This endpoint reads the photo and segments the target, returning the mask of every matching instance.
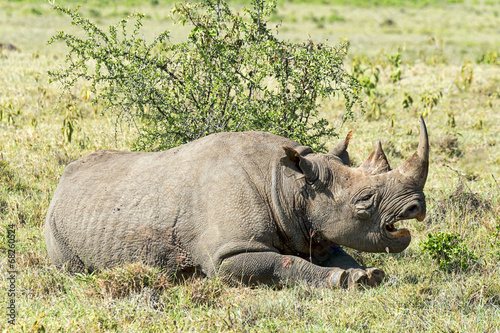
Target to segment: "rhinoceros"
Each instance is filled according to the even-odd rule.
[[[314,286],[341,287],[362,285],[374,286],[381,283],[386,273],[380,268],[360,266],[341,246],[369,252],[399,252],[407,248],[412,237],[406,228],[396,229],[396,222],[409,219],[423,220],[427,211],[423,190],[428,173],[429,147],[427,131],[424,121],[420,117],[420,141],[416,152],[398,168],[392,171],[379,141],[366,161],[358,167],[351,167],[347,150],[351,133],[327,154],[316,154],[309,148],[289,139],[263,132],[223,133],[214,134],[166,151],[146,152],[98,151],[69,164],[65,169],[51,202],[46,219],[45,236],[48,253],[53,264],[75,271],[94,271],[134,262],[140,262],[180,276],[196,274],[211,277],[218,276],[231,283],[278,285],[289,283],[303,283]]]

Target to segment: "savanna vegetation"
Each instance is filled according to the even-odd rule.
[[[494,1],[396,1],[339,1],[334,5],[324,1],[281,1],[271,14],[269,26],[280,25],[276,38],[296,43],[309,40],[334,47],[348,41],[348,51],[343,68],[359,81],[364,114],[359,105],[353,107],[354,120],[345,119],[345,101],[342,96],[322,96],[317,116],[327,120],[342,137],[355,130],[349,149],[354,165],[360,165],[369,154],[376,140],[380,139],[393,168],[414,152],[418,139],[418,115],[425,115],[431,141],[431,162],[426,190],[428,207],[426,221],[405,221],[413,236],[411,247],[399,254],[352,253],[362,264],[384,268],[388,276],[379,288],[348,290],[311,289],[306,286],[287,287],[277,290],[266,288],[228,287],[216,279],[195,279],[174,283],[160,271],[137,264],[88,275],[72,275],[51,266],[46,252],[43,231],[45,213],[62,171],[68,163],[98,149],[133,149],[138,147],[140,125],[107,108],[104,100],[97,100],[91,82],[82,79],[66,90],[56,82],[49,83],[48,71],[59,71],[68,50],[60,41],[47,46],[47,41],[59,31],[82,35],[68,16],[52,9],[51,4],[30,0],[0,2],[0,43],[10,43],[17,48],[0,48],[0,172],[1,261],[0,297],[2,305],[0,327],[2,331],[132,331],[315,331],[435,332],[446,331],[497,332],[500,326],[500,41],[500,4]],[[139,36],[150,43],[165,29],[171,30],[169,44],[186,41],[191,28],[188,24],[173,25],[169,17],[173,3],[169,1],[107,1],[89,0],[63,2],[72,9],[82,3],[80,13],[104,29],[134,12],[145,13]],[[9,252],[13,229],[15,233],[15,296],[9,296],[11,286]],[[15,299],[16,325],[9,324],[7,304]],[[250,2],[239,0],[230,3],[231,8],[239,11]],[[326,147],[333,146],[336,138],[327,138]]]

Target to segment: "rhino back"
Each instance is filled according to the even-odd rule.
[[[66,168],[50,205],[46,223],[46,237],[49,254],[55,264],[82,265],[91,269],[109,267],[125,262],[141,261],[173,270],[199,270],[209,275],[217,270],[218,263],[225,257],[239,251],[257,251],[269,248],[275,240],[274,229],[269,203],[272,175],[282,153],[281,145],[293,146],[298,143],[274,135],[258,132],[216,134],[164,152],[148,153],[105,151],[97,152],[72,163]]]

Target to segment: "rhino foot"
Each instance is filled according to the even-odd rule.
[[[338,288],[345,288],[348,286],[349,274],[346,270],[339,268],[337,270],[333,272],[330,276],[329,283],[331,287]]]
[[[385,276],[384,271],[380,269],[375,267],[363,269],[351,269],[345,270],[340,268],[333,272],[330,277],[330,286],[336,288],[347,288],[351,289],[360,286],[364,286],[375,287],[381,284]]]
[[[381,284],[385,276],[384,271],[378,268],[374,267],[363,269],[355,269],[349,270],[349,274],[348,287],[350,288],[354,288],[358,286],[364,286],[375,287]]]

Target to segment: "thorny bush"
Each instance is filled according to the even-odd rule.
[[[53,8],[72,17],[72,24],[83,30],[84,39],[61,31],[51,38],[50,44],[62,39],[70,49],[63,68],[49,72],[52,80],[61,82],[64,87],[69,89],[80,79],[89,80],[95,101],[104,103],[105,110],[115,110],[119,116],[139,124],[140,133],[135,148],[141,150],[157,150],[170,148],[215,132],[257,130],[270,132],[294,139],[319,151],[325,151],[324,139],[334,136],[336,132],[326,120],[317,116],[321,100],[343,95],[345,102],[344,120],[353,116],[352,107],[359,102],[357,81],[343,70],[343,63],[347,50],[347,43],[334,47],[309,41],[297,43],[278,40],[268,26],[268,18],[276,8],[276,1],[253,0],[253,9],[245,9],[243,14],[233,13],[224,0],[205,0],[195,3],[184,2],[174,7],[172,17],[175,23],[192,25],[187,41],[175,45],[168,42],[169,31],[159,34],[150,45],[140,35],[144,14],[134,14],[104,31],[76,11],[57,6]],[[130,20],[136,20],[131,35],[127,30]]]

